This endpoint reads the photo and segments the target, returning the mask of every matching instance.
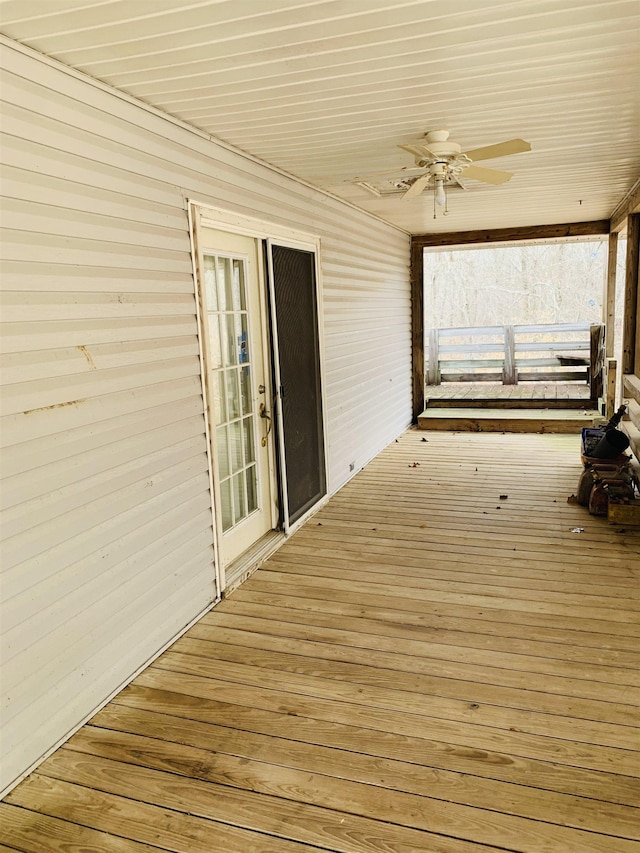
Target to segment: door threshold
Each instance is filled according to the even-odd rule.
[[[226,577],[226,584],[222,597],[227,597],[256,571],[280,546],[287,539],[283,531],[270,531],[261,538],[226,567],[225,573]]]

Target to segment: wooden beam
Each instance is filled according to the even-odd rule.
[[[439,353],[439,338],[438,329],[433,328],[429,330],[428,357],[428,376],[427,381],[430,386],[435,386],[440,384],[440,376]]]
[[[606,361],[606,381],[605,404],[605,415],[609,420],[616,410],[617,371],[617,360],[609,357]]]
[[[607,269],[605,283],[605,291],[603,303],[603,321],[605,325],[605,334],[606,358],[612,358],[614,354],[615,303],[616,291],[616,275],[618,240],[618,234],[614,232],[609,235],[608,246],[608,256]]]
[[[503,381],[503,385],[516,385],[518,380],[517,375],[515,359],[515,338],[514,327],[512,326],[505,326],[504,333],[504,354]]]
[[[632,214],[640,212],[640,177],[634,184],[630,190],[613,211],[610,220],[610,232],[619,232],[625,229],[627,217]]]
[[[592,402],[596,402],[603,392],[603,376],[602,374],[604,362],[603,351],[603,335],[604,327],[600,324],[592,324],[590,330],[590,368],[589,375],[591,398]]]
[[[640,377],[626,376],[625,375],[623,385],[623,397],[627,399],[634,399],[640,406]]]
[[[638,285],[640,237],[640,214],[636,213],[628,216],[625,282],[625,292],[623,322],[623,340],[622,373],[640,375],[640,346],[637,346],[638,330]]]
[[[545,240],[578,237],[601,236],[609,233],[609,220],[594,221],[536,226],[529,226],[433,234],[413,235],[412,240],[412,246],[425,247],[435,247],[504,242],[531,240]]]
[[[424,379],[425,356],[424,349],[424,278],[423,249],[411,240],[411,264],[410,268],[411,280],[412,328],[412,381],[413,421],[417,424],[417,418],[425,408]]]

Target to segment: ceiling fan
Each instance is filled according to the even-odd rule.
[[[466,189],[464,183],[460,180],[461,176],[486,183],[496,185],[508,182],[513,173],[475,165],[475,161],[484,160],[530,151],[531,144],[519,138],[463,152],[459,144],[449,141],[449,133],[446,129],[426,132],[424,139],[414,144],[397,146],[414,156],[416,166],[425,170],[424,174],[406,181],[408,188],[404,194],[403,199],[419,196],[431,183],[435,189],[434,197],[435,203],[446,207],[446,185],[456,184]]]

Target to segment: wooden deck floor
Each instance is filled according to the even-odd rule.
[[[640,534],[615,528],[566,502],[579,478],[578,439],[572,436],[423,433],[411,430],[369,465],[256,574],[163,655],[0,804],[1,850],[53,853],[87,850],[103,853],[303,853],[428,853],[638,853],[640,834],[639,682],[638,678]]]
[[[590,387],[584,383],[552,383],[526,382],[510,386],[494,383],[450,382],[435,386],[427,386],[425,394],[426,400],[475,400],[480,401],[489,399],[494,400],[536,400],[540,401],[549,400],[579,400],[588,402],[590,397]]]

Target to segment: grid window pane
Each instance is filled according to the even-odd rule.
[[[216,283],[216,262],[214,257],[208,256],[204,256],[204,269],[205,287],[207,307],[211,311],[218,311],[218,293]]]
[[[242,413],[246,415],[252,411],[251,390],[251,382],[250,367],[245,366],[240,369],[241,400],[242,404]]]
[[[216,438],[223,530],[229,530],[258,507],[258,471],[256,461],[256,429],[254,425],[251,350],[248,332],[248,323],[245,260],[211,255],[204,258],[204,283],[208,313],[207,318],[212,367],[212,393],[216,424]]]
[[[245,471],[246,478],[247,500],[247,507],[249,514],[258,508],[257,487],[256,466],[252,466]]]
[[[243,468],[243,455],[242,432],[242,421],[233,421],[227,428],[229,432],[229,442],[231,462],[231,470],[235,473]]]
[[[234,419],[240,417],[240,396],[238,378],[238,371],[235,369],[228,369],[224,371],[226,390],[227,412],[228,419]]]
[[[241,422],[243,427],[244,441],[245,465],[255,461],[255,445],[254,440],[253,417],[249,416]]]
[[[229,439],[227,426],[221,426],[216,429],[218,468],[219,474],[221,478],[228,477],[230,473],[229,452]]]
[[[220,323],[218,315],[211,313],[208,316],[209,340],[209,344],[211,359],[211,365],[212,369],[218,369],[222,363],[222,351],[220,335]]]
[[[221,490],[221,510],[223,531],[226,531],[232,528],[234,524],[233,511],[233,503],[231,489],[231,480],[226,480],[221,483],[220,492]]]
[[[246,494],[245,475],[243,471],[232,477],[231,481],[232,485],[232,490],[234,514],[234,523],[235,523],[247,516],[246,501]]]
[[[244,274],[244,264],[239,260],[234,258],[232,272],[233,286],[233,307],[235,311],[246,310],[246,300]]]
[[[230,313],[222,315],[224,365],[229,366],[237,364],[237,354],[236,327],[235,316]]]
[[[224,371],[218,371],[215,375],[215,380],[213,384],[214,390],[214,410],[216,414],[216,423],[221,424],[228,421],[228,410],[226,402],[225,376]]]

